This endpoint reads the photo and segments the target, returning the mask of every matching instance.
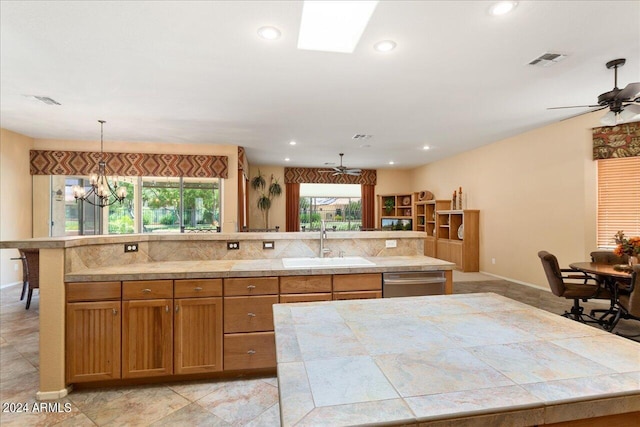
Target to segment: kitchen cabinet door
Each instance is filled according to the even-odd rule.
[[[169,375],[173,373],[173,299],[151,299],[149,300],[135,300],[123,302],[122,371],[122,378],[132,378]]]
[[[222,370],[223,321],[222,310],[223,306],[222,298],[201,298],[175,299],[174,338],[175,374],[183,374],[213,372]]]
[[[66,307],[66,378],[69,383],[116,379],[121,377],[120,366],[121,354],[121,316],[120,301],[99,301],[94,302],[68,303]]]

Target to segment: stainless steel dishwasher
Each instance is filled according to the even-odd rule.
[[[444,271],[420,271],[418,272],[399,272],[383,273],[383,283],[382,287],[383,293],[383,298],[434,295],[444,294],[446,280]]]

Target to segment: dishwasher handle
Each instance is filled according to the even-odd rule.
[[[423,284],[442,283],[446,283],[446,278],[442,277],[435,277],[431,278],[425,277],[418,277],[414,278],[389,279],[385,278],[383,281],[383,284],[388,285],[393,285],[414,284]]]

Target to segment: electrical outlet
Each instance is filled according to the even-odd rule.
[[[227,244],[227,249],[230,250],[238,250],[240,249],[240,245],[239,241],[228,241]]]
[[[274,249],[275,247],[275,242],[273,241],[263,241],[263,249]]]
[[[125,253],[134,252],[138,252],[138,243],[125,243],[124,246],[124,251]]]
[[[397,246],[397,241],[395,240],[386,240],[385,243],[385,247],[388,248],[396,248]]]

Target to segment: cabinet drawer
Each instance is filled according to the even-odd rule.
[[[127,281],[123,282],[123,300],[151,299],[168,298],[173,298],[173,280],[153,280],[151,281]]]
[[[333,294],[333,300],[341,300],[362,299],[374,299],[382,297],[382,291],[354,291],[352,292],[338,292]]]
[[[306,293],[304,294],[288,294],[280,296],[280,303],[290,303],[303,302],[326,301],[332,301],[332,293]]]
[[[121,284],[118,280],[117,282],[97,282],[75,283],[66,283],[66,302],[89,301],[114,300],[120,300],[121,296]]]
[[[310,275],[308,276],[286,276],[280,277],[280,294],[286,294],[311,293],[332,292],[332,280],[331,275]]]
[[[273,332],[256,332],[258,333],[234,334],[225,334],[224,339],[224,360],[223,365],[225,370],[255,369],[262,368],[276,368],[275,336]]]
[[[254,278],[236,278],[224,279],[224,296],[259,295],[278,294],[279,290],[278,281],[278,277],[258,277]]]
[[[224,333],[239,332],[274,331],[272,305],[278,303],[278,296],[257,296],[253,297],[224,297]]]
[[[382,275],[379,273],[369,273],[365,274],[333,275],[333,288],[335,292],[346,291],[382,290]]]
[[[218,297],[222,296],[222,279],[205,279],[201,280],[174,280],[174,298],[187,298],[210,297]]]

